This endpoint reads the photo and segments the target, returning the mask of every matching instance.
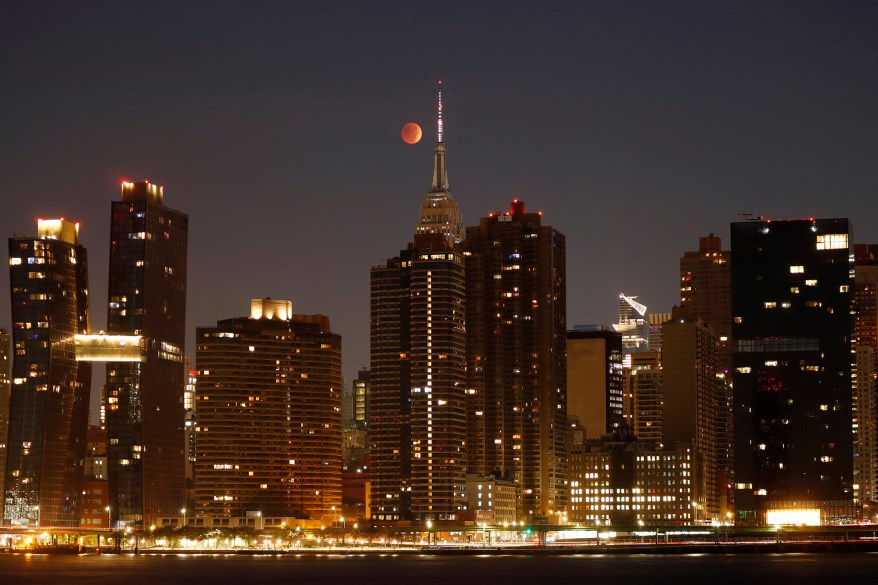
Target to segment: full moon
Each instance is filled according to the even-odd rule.
[[[410,122],[405,124],[402,128],[401,133],[402,139],[409,144],[414,144],[420,141],[422,134],[422,129],[418,124]]]

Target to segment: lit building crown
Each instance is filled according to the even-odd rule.
[[[437,142],[434,153],[434,169],[431,188],[421,207],[420,220],[416,228],[416,234],[429,234],[440,233],[458,243],[462,241],[464,233],[461,214],[459,208],[451,195],[448,181],[446,165],[446,153],[444,141],[444,124],[442,114],[442,97],[440,80],[438,98],[437,133]]]

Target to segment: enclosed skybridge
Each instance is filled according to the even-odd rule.
[[[96,362],[144,362],[142,345],[145,341],[141,335],[80,334],[76,334],[74,341],[77,361]]]

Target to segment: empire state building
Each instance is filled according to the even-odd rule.
[[[446,166],[446,153],[443,134],[444,134],[442,97],[440,80],[438,98],[437,139],[434,154],[434,169],[431,188],[421,207],[420,220],[416,228],[416,234],[442,234],[449,238],[453,244],[458,244],[463,240],[464,232],[460,210],[451,195],[448,180]]]
[[[445,146],[442,140],[441,90],[432,187],[424,202],[413,242],[384,264],[370,269],[371,433],[372,437],[372,520],[379,521],[413,520],[422,524],[434,520],[455,520],[464,503],[466,453],[465,370],[465,288],[464,257],[456,248],[462,237],[461,214],[449,191],[445,163]]]

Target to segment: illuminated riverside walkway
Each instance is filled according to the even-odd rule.
[[[0,527],[0,550],[11,552],[49,553],[56,552],[147,554],[570,554],[661,554],[779,552],[837,552],[878,551],[878,524],[808,527],[758,527],[702,526],[648,528],[591,528],[539,526],[516,530],[485,526],[441,527],[398,527],[351,531],[334,528],[314,530],[286,530],[272,529],[260,531],[222,530],[199,531],[191,527],[176,529],[169,528],[140,531],[106,529],[34,528]]]

